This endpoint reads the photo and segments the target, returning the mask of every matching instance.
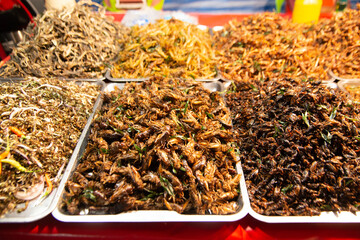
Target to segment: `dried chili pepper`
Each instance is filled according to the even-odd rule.
[[[9,154],[10,152],[10,148],[9,139],[7,145],[7,146],[5,150],[0,156],[0,160],[1,160],[5,159]],[[2,172],[2,162],[0,161],[0,176]]]
[[[10,126],[9,129],[15,134],[19,137],[24,138],[26,138],[25,134],[20,130],[16,127],[12,126]]]
[[[22,172],[28,172],[28,170],[24,167],[17,161],[12,159],[2,159],[1,161],[2,163],[6,163],[11,165],[17,169],[18,170]]]
[[[47,186],[47,188],[44,196],[45,196],[49,195],[52,191],[53,187],[53,185],[48,174],[46,172],[45,174],[45,179]]]

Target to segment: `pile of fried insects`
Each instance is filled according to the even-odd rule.
[[[119,53],[118,60],[111,70],[112,77],[117,78],[139,78],[155,76],[176,77],[181,77],[189,79],[213,79],[217,76],[216,63],[214,60],[214,51],[212,45],[212,39],[208,29],[204,30],[193,24],[174,19],[170,20],[158,20],[157,22],[142,26],[135,25],[131,29],[129,36],[118,40],[124,46],[124,50]]]
[[[96,84],[84,83],[79,85],[72,81],[62,81],[51,79],[32,79],[10,82],[2,82],[0,86],[0,161],[0,213],[1,217],[14,210],[21,211],[25,210],[30,200],[37,198],[43,199],[58,185],[62,172],[76,145],[79,137],[91,113],[96,99],[99,94],[99,88]],[[25,207],[18,205],[25,202]]]
[[[239,186],[240,176],[235,168],[238,158],[234,142],[229,110],[225,106],[224,100],[219,93],[207,90],[198,82],[189,80],[165,79],[159,77],[137,84],[128,82],[123,89],[115,89],[104,96],[104,104],[100,112],[95,115],[87,147],[73,175],[66,184],[64,197],[60,207],[65,214],[112,214],[134,210],[172,210],[186,214],[231,214],[239,211]]]
[[[226,24],[221,31],[215,31],[213,40],[218,70],[223,77],[229,80],[248,80],[252,79],[281,78],[287,77],[301,79],[328,79],[328,73],[331,72],[341,78],[360,78],[360,49],[359,45],[360,37],[359,27],[360,15],[360,3],[356,9],[348,9],[341,14],[334,14],[331,19],[320,19],[318,23],[313,25],[297,24],[275,13],[261,13],[245,18],[241,21],[233,20]]]
[[[78,2],[74,8],[59,10],[47,10],[42,14],[35,17],[33,22],[22,32],[24,37],[12,51],[11,58],[5,65],[0,72],[0,76],[5,77],[44,77],[55,76],[71,78],[99,78],[104,77],[107,67],[116,61],[117,54],[122,50],[120,39],[127,34],[128,29],[115,21],[110,17],[105,14],[105,8],[89,0],[83,0]],[[97,7],[97,11],[94,11],[93,4]]]
[[[354,213],[359,210],[360,202],[360,111],[359,104],[353,101],[343,92],[328,87],[319,81],[298,81],[290,79],[275,79],[261,81],[237,82],[231,87],[226,95],[227,106],[231,109],[232,118],[237,137],[241,160],[252,208],[257,212],[264,215],[297,216],[305,216],[318,215],[325,211],[332,211],[336,213],[342,211],[349,211]]]

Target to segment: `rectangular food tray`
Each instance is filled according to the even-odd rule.
[[[111,76],[111,72],[112,71],[108,70],[105,75],[105,77],[108,81],[116,83],[136,82],[142,82],[150,79],[149,77],[137,78],[115,78]],[[195,81],[204,82],[211,82],[219,80],[220,78],[219,74],[217,74],[217,76],[211,79],[195,79]]]
[[[130,78],[132,79],[128,78],[116,78],[112,77],[111,72],[112,71],[108,70],[105,75],[105,77],[108,81],[118,83],[135,82],[142,82],[149,79],[150,78]]]
[[[83,81],[90,82],[105,81],[106,79],[106,77],[104,76],[99,78],[94,79],[90,78],[81,78],[71,79],[71,81]],[[14,81],[25,80],[31,78],[37,78],[35,77],[22,78],[20,77],[10,77],[8,78],[0,78],[0,82],[3,81]],[[57,79],[64,80],[70,80],[69,78],[57,77]]]
[[[268,216],[260,214],[254,211],[251,206],[249,196],[247,190],[244,194],[242,188],[242,195],[248,199],[243,200],[250,205],[248,207],[248,212],[251,216],[260,221],[268,223],[360,223],[360,213],[359,211],[354,214],[350,212],[344,211],[339,213],[327,212],[323,212],[318,216]],[[342,80],[336,83],[333,79],[330,81],[322,81],[322,85],[336,90],[340,90],[347,91],[344,88],[344,84],[354,84],[354,86],[360,86],[360,80]],[[226,80],[223,82],[224,88],[225,92],[231,85],[233,81]]]
[[[68,173],[72,168],[76,161],[80,148],[82,142],[91,124],[91,120],[95,114],[95,110],[99,106],[101,98],[101,94],[100,93],[95,102],[93,109],[81,134],[72,155],[69,160],[62,176],[58,187],[53,189],[53,191],[44,199],[39,199],[41,196],[29,202],[29,204],[25,211],[18,213],[15,211],[7,214],[2,218],[0,218],[0,223],[19,223],[30,222],[35,221],[44,217],[51,213],[55,208],[59,198],[61,190],[61,186],[63,186],[67,179]],[[104,89],[105,85],[103,81],[91,81],[94,84],[101,86],[100,92]],[[0,84],[4,82],[14,82],[21,81],[23,80],[5,79],[0,80]],[[89,80],[63,80],[66,81],[76,81],[77,84],[81,84],[83,82],[89,82]],[[17,206],[20,208],[26,205],[25,204],[21,204]]]
[[[344,91],[354,102],[359,103],[360,101],[360,79],[346,79],[338,78],[339,80],[338,85],[340,90]],[[354,93],[350,92],[347,88],[347,87],[354,88],[358,88],[359,90],[357,94],[356,98],[354,98]]]
[[[247,215],[250,204],[249,204],[245,181],[240,162],[237,162],[236,168],[239,174],[241,174],[240,186],[241,192],[241,196],[239,196],[239,204],[240,208],[238,212],[230,215],[207,215],[185,214],[180,214],[174,211],[160,210],[146,210],[132,211],[116,214],[94,215],[72,215],[64,214],[60,209],[60,199],[57,207],[55,209],[52,214],[57,220],[65,222],[227,222],[236,221]],[[204,82],[203,86],[213,92],[217,91],[221,93],[224,89],[222,84],[216,81],[211,82]],[[108,92],[113,91],[115,87],[122,89],[126,83],[108,83],[103,91]],[[89,128],[86,135],[81,144],[80,149],[77,153],[77,159],[78,161],[87,145]],[[66,174],[66,178],[68,178],[76,168],[76,164],[74,164],[71,169]],[[62,182],[59,188],[64,190],[65,182]],[[62,193],[58,192],[60,198]]]
[[[356,212],[356,215],[350,212],[343,211],[337,214],[330,212],[323,212],[318,216],[267,216],[256,213],[250,206],[249,214],[256,219],[268,223],[360,223],[360,215],[359,217],[360,211]]]

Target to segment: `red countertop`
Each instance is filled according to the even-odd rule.
[[[76,223],[66,223],[58,221],[50,215],[42,219],[31,223],[0,224],[0,239],[13,239],[20,240],[34,239],[38,240],[45,239],[137,239],[170,239],[186,239],[209,240],[216,239],[235,240],[240,239],[253,240],[291,239],[295,240],[302,239],[311,240],[360,239],[360,225],[355,223],[347,224],[324,224],[318,223],[286,224],[271,224],[258,221],[248,215],[244,218],[236,222],[220,223],[215,222],[211,223],[198,223],[194,222],[178,223]]]

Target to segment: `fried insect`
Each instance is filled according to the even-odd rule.
[[[143,26],[137,26],[132,27],[129,38],[119,40],[124,46],[124,51],[120,52],[118,56],[118,61],[111,70],[112,77],[119,78],[138,78],[154,76],[179,77],[190,79],[213,79],[216,75],[216,70],[212,45],[212,40],[208,31],[202,30],[195,25],[180,21],[175,19],[169,20],[158,20],[156,23]]]
[[[235,169],[237,158],[233,156],[235,149],[232,130],[225,126],[218,120],[229,114],[229,109],[219,107],[224,106],[224,99],[217,93],[211,93],[202,87],[200,83],[189,80],[154,78],[139,84],[132,83],[126,84],[123,90],[117,90],[105,95],[103,108],[95,118],[86,150],[72,178],[67,182],[61,210],[68,214],[77,214],[100,209],[109,215],[132,210],[156,210],[163,209],[172,210],[182,213],[205,214],[231,214],[239,211],[239,186],[240,176]]]
[[[360,110],[359,105],[349,100],[343,92],[338,92],[323,85],[319,82],[301,82],[289,79],[280,80],[273,80],[242,82],[236,83],[236,89],[230,90],[226,97],[228,105],[232,112],[234,128],[237,132],[238,141],[241,159],[252,208],[257,212],[264,215],[299,216],[319,215],[323,211],[349,211],[354,212],[359,210],[360,188],[359,170],[360,166],[359,156]]]
[[[330,19],[321,19],[317,25],[308,25],[292,23],[291,20],[274,13],[262,13],[251,16],[241,21],[231,21],[220,31],[214,33],[214,43],[217,66],[221,75],[228,80],[234,80],[247,81],[251,79],[282,78],[304,79],[327,80],[329,70],[339,77],[360,78],[360,64],[359,60],[360,48],[359,42],[360,38],[358,22],[360,18],[360,6],[358,10],[348,9],[342,14],[336,14]]]
[[[336,14],[330,19],[323,19],[315,26],[313,36],[314,42],[314,46],[318,48],[326,58],[326,62],[324,62],[324,66],[331,70],[336,76],[344,78],[360,78],[360,33],[359,29],[360,13],[360,4],[357,4],[357,9],[348,9],[340,14]]]
[[[105,14],[105,9],[99,5],[98,11],[94,11],[90,6],[96,4],[90,1],[80,1],[74,8],[61,10],[48,10],[34,19],[34,23],[31,23],[23,32],[24,38],[13,50],[11,58],[5,65],[0,72],[0,76],[5,77],[25,77],[29,76],[40,77],[45,77],[54,76],[72,78],[99,78],[104,76],[108,66],[115,62],[117,54],[122,50],[122,46],[117,40],[121,39],[123,34],[127,34],[127,28],[115,22]]]
[[[85,83],[78,85],[72,81],[63,81],[52,79],[34,79],[12,82],[2,82],[0,86],[0,151],[8,153],[2,161],[0,179],[0,216],[4,217],[6,213],[16,209],[17,205],[38,196],[43,191],[45,178],[50,194],[50,184],[57,186],[61,170],[69,159],[94,105],[99,89],[96,84]]]

